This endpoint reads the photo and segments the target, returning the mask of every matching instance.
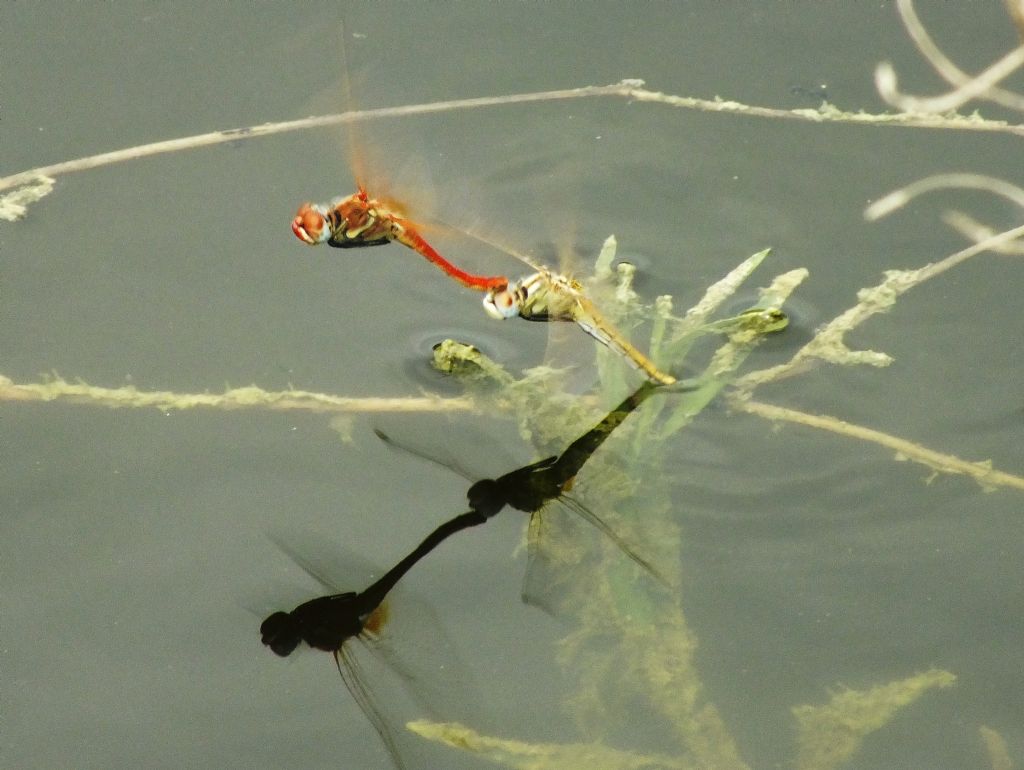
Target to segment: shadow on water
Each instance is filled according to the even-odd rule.
[[[364,680],[349,645],[351,640],[373,641],[378,637],[389,616],[385,599],[397,583],[413,566],[453,534],[487,520],[475,511],[468,511],[440,525],[422,543],[364,591],[335,593],[306,601],[288,612],[274,612],[263,621],[260,628],[262,642],[279,656],[288,657],[303,641],[311,648],[332,653],[340,675],[352,696],[377,732],[397,768],[406,768],[398,749],[393,730],[375,702],[371,688]],[[313,571],[301,555],[290,554],[300,565],[321,582],[326,582]]]

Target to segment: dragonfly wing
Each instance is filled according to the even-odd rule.
[[[352,586],[345,588],[340,587],[330,575],[326,565],[329,561],[325,554],[322,558],[315,558],[309,555],[312,551],[305,545],[296,545],[294,536],[286,537],[282,534],[276,533],[266,533],[267,538],[272,542],[298,566],[318,583],[329,593],[333,594],[340,593],[345,590],[353,590]],[[374,571],[370,569],[366,574],[360,576],[359,580],[365,580]],[[335,560],[338,554],[333,554],[330,560]]]
[[[559,499],[563,504],[596,528],[613,542],[624,554],[658,581],[667,587],[669,584],[666,578],[646,559],[639,555],[635,549],[628,543],[604,521],[583,504],[571,496],[564,495]]]
[[[596,312],[591,303],[579,298],[575,304],[575,312],[572,319],[587,333],[602,344],[624,356],[630,365],[637,369],[637,364],[627,353],[620,342],[621,338],[611,331],[612,327]]]
[[[415,573],[406,577],[388,594],[386,622],[378,628],[367,628],[357,637],[355,646],[363,662],[388,683],[386,688],[377,690],[389,696],[383,701],[385,706],[402,699],[419,716],[441,722],[469,706],[477,713],[485,713],[486,708],[478,695],[480,691],[448,628],[432,603],[432,598],[418,592],[414,583],[401,584],[415,579]],[[406,720],[390,719],[390,725],[402,725]],[[393,705],[388,711],[395,715],[399,710]],[[378,682],[376,675],[371,681]]]
[[[334,655],[338,670],[346,687],[381,739],[396,768],[403,770],[407,767],[399,751],[394,732],[390,724],[390,720],[385,717],[366,682],[361,664],[350,645],[343,645]]]
[[[550,571],[546,565],[546,555],[541,551],[544,537],[545,523],[543,513],[539,511],[531,515],[527,527],[527,566],[522,588],[521,598],[524,603],[536,607],[553,616],[557,615],[558,603],[550,579]]]
[[[455,473],[471,483],[495,474],[496,468],[506,468],[520,463],[501,441],[484,432],[464,425],[458,425],[458,441],[448,440],[447,445],[436,438],[437,432],[436,425],[432,430],[432,439],[416,439],[415,424],[403,423],[401,427],[401,438],[394,438],[400,429],[390,433],[374,426],[374,434],[388,446]],[[473,458],[467,463],[457,461],[453,447],[461,455]]]
[[[432,452],[405,442],[399,442],[383,431],[375,427],[374,432],[377,437],[388,446],[453,472],[470,482],[474,482],[477,478],[470,473],[459,463],[447,453],[439,449]]]
[[[585,576],[581,575],[581,566],[586,556],[587,542],[574,517],[560,515],[548,507],[531,515],[527,533],[527,565],[521,597],[525,603],[539,608],[553,616],[559,616],[573,599],[574,593],[582,590],[586,583]]]

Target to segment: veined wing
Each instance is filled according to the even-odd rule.
[[[530,517],[527,528],[527,564],[522,587],[522,601],[557,617],[591,579],[581,572],[582,564],[592,558],[592,550],[596,542],[588,537],[585,530],[592,526],[602,537],[606,537],[619,551],[664,587],[671,587],[670,581],[600,517],[574,497],[564,494],[557,498],[557,504],[548,504],[534,512]]]
[[[356,138],[357,124],[353,122],[347,125],[345,134],[348,140],[348,161],[353,171],[357,186],[356,193],[335,198],[328,203],[305,202],[300,205],[290,227],[297,238],[308,245],[326,244],[337,248],[348,249],[382,245],[397,242],[416,252],[464,286],[480,291],[503,288],[509,282],[506,277],[470,273],[454,265],[425,240],[420,231],[421,226],[408,218],[404,212],[405,206],[375,189],[373,195],[368,191],[376,186],[370,184],[365,166],[367,146]],[[340,41],[345,106],[351,108],[353,100],[345,47],[343,28]]]
[[[578,500],[568,495],[563,495],[559,501],[597,529],[619,548],[624,554],[653,577],[665,587],[670,587],[669,580],[646,559],[641,556],[609,525]]]
[[[368,688],[358,660],[350,643],[342,646],[334,652],[334,658],[342,680],[351,695],[380,738],[397,770],[406,770],[407,767],[399,751],[395,736],[389,721],[383,714],[370,688]]]

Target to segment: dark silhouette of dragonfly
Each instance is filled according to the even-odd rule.
[[[396,767],[402,770],[406,767],[398,751],[394,735],[375,702],[347,645],[353,639],[376,640],[387,618],[386,597],[400,579],[419,561],[446,539],[457,532],[484,522],[487,518],[474,509],[453,518],[441,525],[425,538],[421,544],[364,591],[336,593],[311,599],[288,612],[278,611],[267,617],[260,626],[262,642],[280,657],[288,656],[303,642],[315,649],[331,652],[345,685],[380,737]]]
[[[620,424],[648,398],[664,386],[646,380],[641,386],[607,414],[599,423],[571,443],[560,455],[548,457],[493,479],[483,479],[472,484],[466,495],[471,509],[487,520],[508,506],[530,514],[531,548],[536,546],[534,536],[542,509],[553,500],[558,499],[609,538],[627,556],[663,585],[669,586],[667,579],[648,561],[641,556],[602,519],[579,502],[566,494],[580,471],[592,455]],[[460,469],[419,451],[401,445],[376,428],[375,434],[386,443],[466,476]]]

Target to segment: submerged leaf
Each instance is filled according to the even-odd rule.
[[[494,381],[505,385],[513,380],[504,368],[485,355],[475,346],[449,339],[445,339],[433,347],[433,366],[440,372],[458,377],[466,381]]]
[[[476,754],[496,763],[521,770],[635,770],[650,770],[655,767],[670,770],[695,770],[698,766],[665,756],[623,752],[596,742],[567,744],[533,743],[482,735],[470,728],[459,723],[439,723],[422,720],[407,723],[407,729],[425,738]]]
[[[26,215],[28,205],[42,199],[53,191],[55,182],[53,178],[39,174],[31,181],[0,197],[0,218],[12,222],[21,219]]]
[[[936,687],[943,688],[953,685],[956,679],[952,673],[939,669],[931,669],[912,677],[862,691],[846,690],[834,694],[828,704],[823,706],[802,705],[791,709],[798,722],[799,752],[797,766],[800,770],[827,770],[841,765],[857,751],[866,736],[887,724],[899,709],[915,701],[928,690]]]
[[[991,766],[993,770],[1012,770],[1013,763],[1010,757],[1005,739],[995,730],[981,725],[978,730],[985,745]]]

